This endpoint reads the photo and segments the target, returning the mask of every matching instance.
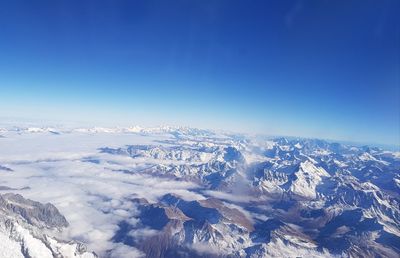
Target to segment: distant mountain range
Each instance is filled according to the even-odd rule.
[[[197,186],[193,192],[204,197],[191,201],[185,196],[174,193],[163,194],[155,201],[151,199],[124,196],[122,200],[136,207],[135,220],[119,220],[117,231],[110,241],[139,249],[147,257],[377,257],[400,257],[400,153],[367,146],[355,146],[315,139],[297,139],[277,138],[261,140],[248,136],[182,127],[168,127],[150,128],[132,127],[128,128],[99,128],[62,130],[53,128],[14,128],[0,130],[0,134],[7,138],[11,134],[35,133],[40,134],[92,134],[101,133],[130,134],[155,137],[151,144],[128,144],[117,147],[103,146],[97,149],[98,156],[87,157],[81,161],[103,166],[109,166],[103,155],[128,159],[140,165],[133,167],[127,165],[122,168],[111,167],[107,173],[130,175],[148,175],[155,178],[165,178],[179,182],[194,182]],[[37,250],[44,250],[55,257],[89,257],[97,255],[88,251],[78,242],[63,243],[43,234],[43,228],[68,228],[68,222],[53,205],[34,202],[14,194],[2,194],[0,198],[0,236],[19,248],[23,256],[34,257]],[[0,164],[0,173],[17,173],[7,164]],[[104,258],[112,253],[103,253]]]

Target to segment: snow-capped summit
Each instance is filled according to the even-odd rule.
[[[26,199],[20,195],[9,193],[0,195],[0,257],[22,257],[45,258],[60,257],[93,258],[97,257],[96,253],[86,251],[86,247],[82,244],[71,240],[59,240],[56,233],[69,225],[64,216],[60,214],[56,207],[49,203],[43,204]]]
[[[309,160],[300,163],[298,171],[294,172],[288,183],[289,191],[295,194],[306,197],[312,198],[316,198],[318,194],[316,190],[317,185],[320,184],[324,177],[329,177],[330,175],[322,168],[316,166],[310,161]]]
[[[75,129],[61,129],[57,127],[31,127],[7,129],[0,140],[15,148],[3,148],[0,163],[0,214],[6,219],[0,220],[0,256],[59,257],[93,257],[93,253],[87,251],[83,244],[103,257],[297,257],[398,257],[400,241],[400,159],[398,153],[371,147],[334,143],[316,139],[261,138],[182,127],[163,126],[154,128],[132,127],[98,127]],[[25,200],[25,194],[31,199],[54,202],[60,210],[51,205]]]

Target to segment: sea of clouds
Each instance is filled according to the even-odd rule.
[[[127,170],[133,171],[142,169],[153,164],[142,159],[136,160],[129,157],[99,153],[99,147],[119,147],[131,144],[152,144],[156,140],[162,140],[171,136],[165,135],[150,136],[135,134],[73,133],[56,135],[48,133],[21,134],[14,132],[4,134],[0,141],[0,164],[14,171],[0,171],[0,186],[4,186],[17,189],[11,192],[19,193],[26,198],[45,203],[49,202],[55,205],[66,218],[70,225],[58,236],[65,239],[74,239],[87,244],[89,250],[93,250],[100,255],[107,253],[113,257],[127,256],[132,257],[141,256],[140,251],[132,247],[119,243],[115,243],[112,239],[119,229],[118,222],[127,221],[134,226],[137,221],[137,210],[131,199],[136,198],[145,198],[150,201],[155,201],[166,193],[175,193],[188,200],[197,200],[206,198],[195,190],[199,187],[195,183],[151,176],[146,174],[134,173],[123,173]],[[143,228],[143,234],[151,234]],[[138,235],[141,231],[132,232]]]

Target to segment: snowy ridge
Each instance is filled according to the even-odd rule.
[[[89,258],[94,258],[98,256],[91,252],[87,252],[85,246],[79,243],[73,241],[67,242],[58,240],[54,237],[50,236],[51,232],[62,230],[61,228],[68,226],[64,218],[55,207],[50,204],[43,205],[37,202],[25,199],[21,195],[8,194],[0,196],[0,240],[0,257],[21,257],[44,258],[60,257]]]
[[[181,127],[141,128],[143,127],[67,129],[56,127],[5,129],[0,140],[9,147],[0,149],[0,190],[3,194],[0,203],[4,214],[12,223],[2,223],[0,237],[4,241],[4,254],[10,257],[20,257],[22,246],[29,246],[29,255],[69,257],[81,257],[94,255],[81,244],[70,240],[77,238],[102,257],[297,257],[397,257],[400,250],[400,204],[400,159],[397,153],[366,146],[355,146],[314,139],[268,139]],[[27,200],[23,197],[54,203],[62,213],[53,206]],[[58,230],[66,233],[59,236]]]

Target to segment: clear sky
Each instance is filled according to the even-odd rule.
[[[24,1],[0,1],[0,116],[69,121],[84,121],[95,124],[120,125],[145,125],[170,124],[274,134],[394,144],[400,144],[399,33],[400,1],[375,0],[255,1],[216,0],[146,1],[55,0]]]

